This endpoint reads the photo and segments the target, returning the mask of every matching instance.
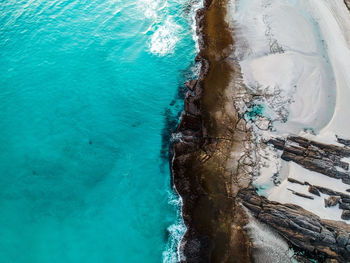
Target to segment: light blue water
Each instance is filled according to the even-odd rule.
[[[168,256],[164,251],[174,249],[174,242],[169,242],[169,226],[177,223],[177,207],[169,203],[171,189],[168,162],[163,153],[167,150],[162,134],[168,130],[166,125],[181,108],[182,103],[177,96],[179,87],[183,82],[194,58],[195,51],[191,28],[191,14],[187,0],[56,0],[52,1],[36,0],[7,0],[1,2],[0,9],[0,262],[8,263],[103,262],[160,262]]]

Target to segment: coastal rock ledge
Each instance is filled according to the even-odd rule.
[[[318,262],[349,262],[350,256],[350,226],[343,222],[321,219],[317,216],[296,205],[290,204],[281,204],[277,202],[271,201],[264,197],[258,195],[253,187],[239,191],[239,196],[241,203],[251,211],[256,218],[274,229],[295,247],[304,249],[314,255],[318,255],[321,261]],[[312,261],[303,261],[307,263]]]

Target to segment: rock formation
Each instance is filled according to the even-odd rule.
[[[324,220],[298,206],[290,204],[281,204],[276,202],[270,201],[264,197],[259,196],[253,188],[249,188],[240,191],[239,196],[243,205],[251,211],[257,219],[270,226],[296,247],[304,249],[314,255],[318,255],[320,262],[331,259],[338,260],[332,262],[349,262],[350,256],[350,226],[344,223],[330,220]]]

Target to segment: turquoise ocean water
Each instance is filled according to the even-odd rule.
[[[176,258],[176,243],[183,230],[178,214],[178,201],[171,191],[167,152],[168,132],[183,104],[178,90],[186,78],[191,75],[192,62],[196,51],[192,33],[193,9],[189,0],[52,0],[4,0],[0,6],[0,262],[8,263],[131,262],[173,262]]]

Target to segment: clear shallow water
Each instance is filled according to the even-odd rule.
[[[191,27],[191,13],[186,0],[136,0],[132,1],[110,0],[76,1],[8,0],[0,4],[0,262],[29,263],[56,262],[159,262],[174,257],[174,240],[169,240],[169,225],[174,233],[181,234],[181,227],[173,226],[178,222],[177,207],[168,203],[171,198],[170,178],[167,160],[163,153],[167,150],[163,135],[170,121],[183,106],[178,97],[178,88],[183,82],[194,58],[195,50]]]

